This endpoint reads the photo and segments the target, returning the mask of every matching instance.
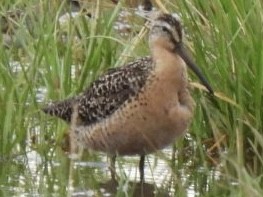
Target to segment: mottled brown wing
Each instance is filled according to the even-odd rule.
[[[151,58],[142,58],[125,66],[111,69],[91,84],[90,88],[88,88],[84,94],[80,96],[79,102],[78,109],[79,116],[85,125],[88,125],[99,121],[102,119],[104,119],[115,111],[127,100],[135,96],[144,85],[149,74],[149,72],[152,66]]]
[[[72,109],[74,105],[78,105],[78,116],[84,125],[89,125],[97,122],[105,118],[110,115],[115,111],[127,100],[131,98],[137,94],[144,85],[150,72],[153,67],[152,59],[150,57],[146,57],[137,60],[126,65],[121,67],[110,69],[103,75],[93,82],[85,92],[80,95],[76,97],[72,98],[59,102],[54,103],[43,109],[44,112],[51,115],[59,117],[68,122],[70,122],[72,114]]]

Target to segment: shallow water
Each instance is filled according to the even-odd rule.
[[[145,174],[145,182],[143,186],[140,184],[139,179],[138,165],[139,157],[126,157],[118,158],[116,164],[116,169],[118,178],[118,182],[112,181],[108,167],[109,165],[109,160],[103,153],[86,152],[81,160],[73,160],[69,159],[68,155],[58,147],[53,146],[48,150],[40,153],[28,147],[26,153],[12,158],[1,158],[0,165],[0,196],[96,196],[114,196],[118,194],[127,195],[136,192],[133,196],[137,196],[143,190],[144,196],[154,196],[156,193],[161,196],[174,196],[180,190],[184,196],[192,197],[193,196],[200,196],[209,190],[209,181],[216,179],[220,179],[221,173],[212,167],[208,170],[202,166],[191,166],[194,161],[190,159],[183,162],[182,163],[176,159],[172,162],[172,148],[167,148],[155,155],[149,155],[146,157]],[[179,154],[175,152],[175,155]]]

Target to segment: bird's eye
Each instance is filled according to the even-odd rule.
[[[162,30],[165,32],[169,32],[168,28],[164,26],[163,25]]]

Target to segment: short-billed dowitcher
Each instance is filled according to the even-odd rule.
[[[193,115],[195,104],[189,92],[188,88],[189,84],[187,78],[186,64],[198,76],[203,84],[212,95],[213,91],[207,81],[198,68],[188,56],[184,48],[182,40],[183,33],[180,21],[176,16],[168,14],[160,13],[152,20],[149,35],[149,45],[151,52],[151,56],[138,59],[121,67],[110,69],[96,80],[81,94],[75,97],[61,101],[52,103],[43,109],[45,113],[58,117],[74,125],[71,130],[70,136],[73,153],[79,147],[105,152],[115,158],[116,155],[140,155],[140,178],[143,180],[144,161],[145,155],[161,149],[174,142],[175,139],[185,133]]]

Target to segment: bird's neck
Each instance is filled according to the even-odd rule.
[[[151,51],[153,60],[157,63],[157,66],[161,66],[160,70],[161,69],[168,69],[169,67],[173,67],[170,69],[176,69],[181,70],[184,72],[186,72],[186,67],[184,62],[181,58],[175,51],[175,50],[168,46],[169,45],[164,45],[156,43],[154,43],[151,47]]]

